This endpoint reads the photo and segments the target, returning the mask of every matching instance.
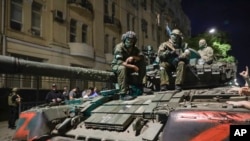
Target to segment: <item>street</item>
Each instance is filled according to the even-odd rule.
[[[3,141],[11,141],[13,134],[14,136],[15,130],[9,129],[8,126],[8,121],[1,121],[0,124],[0,140]]]

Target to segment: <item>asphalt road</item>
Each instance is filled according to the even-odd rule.
[[[0,124],[0,141],[12,141],[12,136],[13,136],[15,132],[16,131],[8,128],[8,122],[6,121],[1,121]]]

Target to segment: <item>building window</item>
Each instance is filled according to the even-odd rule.
[[[116,16],[115,15],[115,3],[113,1],[112,6],[112,17]]]
[[[42,5],[36,2],[33,2],[32,5],[32,19],[31,23],[32,21],[31,25],[32,27],[31,26],[31,31],[32,35],[40,36],[41,32],[41,13]]]
[[[154,5],[154,1],[156,0],[151,0],[151,12],[154,13],[155,12]]]
[[[148,30],[147,31],[148,27],[147,28],[148,24],[146,20],[144,19],[142,19],[141,22],[141,26],[142,30],[145,34],[145,38],[148,38],[147,32]]]
[[[76,42],[76,25],[77,21],[73,19],[71,19],[70,24],[70,42]]]
[[[141,6],[145,9],[143,10],[147,10],[147,0],[143,0],[141,5],[143,5]]]
[[[108,0],[105,0],[104,3],[104,14],[107,15],[108,15]]]
[[[85,24],[83,24],[82,27],[82,41],[83,43],[87,43],[87,34],[88,26]]]
[[[15,30],[21,31],[22,27],[22,13],[23,5],[22,7],[23,1],[21,0],[12,0],[11,3],[11,16],[10,23],[10,27]]]
[[[104,53],[109,53],[109,35],[107,34],[105,34],[104,45]]]
[[[137,9],[138,7],[138,0],[130,0],[131,5],[135,8]]]
[[[127,13],[127,30],[130,30],[130,15],[131,14]]]

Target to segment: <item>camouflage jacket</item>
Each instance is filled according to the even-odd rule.
[[[120,43],[115,46],[114,55],[113,61],[112,61],[111,65],[112,69],[115,65],[121,65],[128,57],[133,56],[142,56],[143,54],[135,45],[130,52],[125,48],[124,43],[120,42],[122,43]]]
[[[206,47],[203,49],[199,49],[198,52],[203,60],[206,62],[209,62],[213,60],[213,53],[214,55],[213,50],[212,48],[207,46],[208,47]]]
[[[165,59],[159,59],[162,61],[160,62],[164,61],[171,62],[176,58],[180,57],[181,55],[185,55],[185,50],[188,49],[187,45],[186,43],[176,47],[177,46],[172,45],[174,44],[169,41],[165,41],[167,42],[164,42],[159,46],[158,51],[158,56],[161,58],[161,56],[164,56],[164,54],[170,54],[166,56],[168,57],[165,57]],[[186,59],[190,58],[189,57],[189,54],[186,54]]]

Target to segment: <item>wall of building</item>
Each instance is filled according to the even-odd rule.
[[[166,21],[170,22],[170,28],[180,27],[185,33],[190,34],[190,22],[181,9],[179,0],[174,2],[171,0],[165,1],[139,0],[108,0],[108,16],[113,17],[120,22],[120,28],[117,23],[104,23],[104,6],[105,0],[87,0],[87,4],[80,0],[22,0],[22,26],[21,30],[12,29],[10,25],[11,17],[11,0],[2,0],[0,6],[5,3],[4,9],[0,11],[0,18],[2,22],[0,22],[0,36],[2,39],[0,40],[1,54],[14,56],[16,55],[23,56],[27,58],[37,58],[35,59],[46,63],[57,64],[69,66],[76,66],[96,69],[101,70],[110,70],[110,61],[112,58],[113,46],[114,48],[113,41],[116,44],[120,42],[121,35],[127,31],[132,29],[132,19],[135,19],[134,24],[134,30],[137,34],[138,39],[137,46],[142,49],[148,45],[152,45],[156,51],[161,42],[167,40],[168,36],[165,31]],[[32,4],[35,2],[41,5],[41,18],[40,23],[41,35],[39,36],[34,35],[32,31]],[[71,19],[76,20],[76,37],[74,42],[70,42],[70,23]],[[86,42],[82,42],[82,24],[88,25]],[[57,11],[63,12],[62,21],[57,21],[55,15]],[[147,21],[147,32],[142,30],[142,20]],[[112,15],[112,5],[115,5],[115,14]],[[126,27],[129,13],[130,27]],[[172,9],[175,14],[169,14],[168,9]],[[106,84],[97,83],[100,87]],[[108,35],[108,39],[105,41],[105,35]],[[151,8],[153,3],[154,10]],[[2,37],[6,35],[6,39]],[[166,17],[170,19],[168,21]],[[0,85],[4,86],[5,84]]]

